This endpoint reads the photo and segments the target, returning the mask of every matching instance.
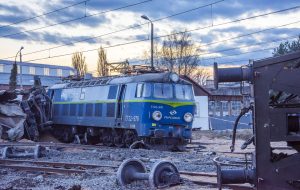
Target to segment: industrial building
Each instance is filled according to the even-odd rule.
[[[71,67],[45,64],[33,63],[23,62],[21,63],[17,62],[18,69],[17,82],[17,83],[20,88],[21,84],[24,88],[27,88],[33,85],[33,77],[36,75],[40,76],[41,80],[43,86],[50,86],[58,82],[60,82],[63,77],[66,77],[70,75],[74,75],[75,70]],[[9,80],[12,67],[14,63],[14,61],[2,60],[0,60],[0,89],[8,89],[9,85]]]

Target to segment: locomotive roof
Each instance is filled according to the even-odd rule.
[[[62,83],[53,85],[50,89],[68,88],[72,88],[90,86],[108,85],[111,84],[123,84],[128,83],[143,82],[147,82],[168,83],[174,83],[174,82],[171,81],[169,75],[170,77],[171,72],[168,72],[164,73],[149,73],[131,76],[118,76],[102,77],[91,79],[92,80],[73,81],[66,83]],[[183,79],[180,78],[178,82],[176,82],[176,83],[183,84],[192,84],[187,81]]]

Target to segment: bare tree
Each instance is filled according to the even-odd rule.
[[[207,69],[203,68],[198,68],[195,73],[195,74],[192,75],[192,77],[197,83],[201,85],[205,85],[208,78],[211,76],[209,71]]]
[[[82,52],[75,52],[72,56],[72,64],[73,66],[76,70],[77,71],[77,75],[82,77],[83,76],[86,74],[87,70],[87,66],[85,61],[85,57],[84,57]]]
[[[168,36],[167,40],[164,40],[161,52],[162,58],[162,62],[161,64],[165,66],[172,72],[176,72],[179,74],[188,75],[192,75],[193,71],[197,66],[199,61],[198,56],[195,56],[197,52],[194,43],[191,38],[191,34],[185,31],[185,32],[178,33],[175,31],[173,35]]]
[[[105,48],[100,47],[100,49],[98,51],[98,55],[97,68],[97,72],[98,76],[107,76],[108,73],[107,68],[107,60],[106,53],[104,49]]]

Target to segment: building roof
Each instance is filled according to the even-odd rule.
[[[191,78],[185,75],[182,75],[179,77],[189,82],[193,85],[194,89],[195,96],[211,96],[210,92],[209,92],[206,90],[199,84]]]
[[[41,67],[44,68],[44,67],[56,69],[60,68],[58,69],[74,70],[74,68],[69,66],[52,65],[48,64],[35,63],[25,62],[19,63],[21,62],[17,62],[18,65],[27,66]],[[0,64],[11,65],[15,62],[14,61],[6,60],[0,60]]]

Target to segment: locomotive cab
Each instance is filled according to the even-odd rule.
[[[194,97],[192,87],[190,84],[171,83],[147,82],[142,82],[144,83],[128,84],[128,87],[135,89],[133,94],[131,90],[127,92],[125,96],[124,125],[136,129],[139,136],[142,137],[147,137],[159,139],[164,139],[164,141],[184,140],[191,138],[191,129],[194,111]]]

